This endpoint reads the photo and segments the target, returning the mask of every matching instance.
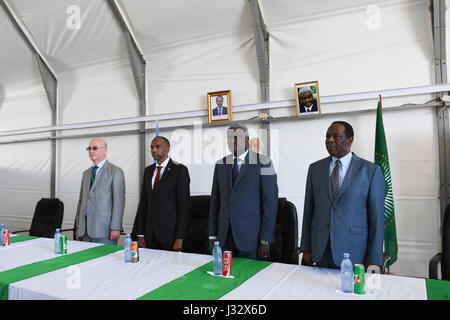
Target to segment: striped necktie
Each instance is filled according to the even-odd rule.
[[[339,173],[341,165],[341,163],[339,159],[337,161],[336,159],[335,165],[331,174],[330,179],[332,194],[332,202],[334,202],[338,195],[340,186],[339,185]]]
[[[90,188],[91,188],[95,180],[97,169],[98,171],[98,166],[94,166],[92,169],[91,174],[90,184]]]

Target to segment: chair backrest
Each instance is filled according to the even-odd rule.
[[[445,280],[450,281],[450,204],[448,204],[445,211],[444,216],[443,227],[442,232],[443,230],[443,240],[442,259],[441,263],[442,279]]]
[[[191,208],[190,211],[190,220],[188,230],[188,238],[184,241],[183,246],[183,252],[206,254],[210,254],[209,245],[209,215],[210,195],[198,195],[196,196],[191,196],[190,199]]]
[[[299,258],[297,249],[298,247],[298,224],[297,213],[295,205],[287,200],[286,198],[278,198],[278,210],[275,231],[275,243],[271,244],[270,249],[270,261],[293,264],[298,264],[298,260]]]
[[[41,198],[38,202],[36,206],[30,229],[30,235],[34,236],[52,238],[57,228],[61,228],[63,218],[64,210],[64,205],[62,201],[57,198]]]

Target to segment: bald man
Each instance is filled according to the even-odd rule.
[[[87,148],[90,160],[93,162],[93,166],[83,172],[78,205],[75,218],[76,240],[109,244],[117,244],[122,228],[123,213],[125,204],[125,182],[123,170],[109,162],[106,158],[107,150],[107,145],[105,140],[101,138],[93,138]]]

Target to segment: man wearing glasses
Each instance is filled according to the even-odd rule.
[[[79,199],[75,218],[76,228],[75,234],[76,240],[109,244],[117,244],[122,228],[122,222],[125,203],[125,183],[123,170],[109,162],[106,158],[107,149],[107,145],[105,140],[101,138],[93,138],[87,148],[90,160],[94,163],[92,167],[83,172]]]

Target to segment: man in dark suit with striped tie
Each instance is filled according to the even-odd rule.
[[[187,167],[172,160],[168,155],[170,148],[170,143],[168,139],[161,136],[156,136],[151,143],[151,155],[157,162],[145,168],[142,184],[140,199],[132,231],[133,239],[137,236],[140,247],[147,248],[180,251],[183,246],[183,241],[187,236],[187,230],[189,221],[190,207],[190,179]]]

